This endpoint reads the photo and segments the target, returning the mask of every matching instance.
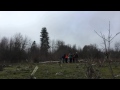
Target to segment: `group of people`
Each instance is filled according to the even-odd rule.
[[[63,63],[77,63],[78,61],[78,56],[77,52],[73,54],[72,53],[66,54],[63,55],[61,59]]]

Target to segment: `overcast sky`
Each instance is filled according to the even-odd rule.
[[[100,49],[101,47],[102,39],[93,31],[95,30],[99,33],[100,31],[107,36],[108,34],[109,25],[109,21],[110,21],[111,33],[113,37],[118,31],[119,33],[120,29],[120,11],[0,11],[0,38],[4,37],[2,36],[11,37],[17,33],[21,33],[24,37],[25,35],[28,36],[33,42],[34,40],[38,43],[40,43],[40,34],[42,27],[46,27],[49,34],[50,39],[53,40],[60,40],[65,41],[65,44],[72,44],[70,45],[76,44],[76,46],[80,46],[82,49],[84,45],[95,44],[97,44]],[[119,43],[120,41],[120,35],[118,35],[114,40],[112,44],[113,47],[114,45],[114,43],[118,41]]]

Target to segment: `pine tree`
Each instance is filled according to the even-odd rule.
[[[35,53],[36,49],[37,46],[35,40],[32,44],[31,48],[31,52],[34,53]]]
[[[48,53],[48,49],[50,48],[49,44],[49,40],[48,33],[46,27],[43,27],[41,31],[41,36],[40,34],[41,39],[40,37],[41,42],[41,46],[40,50],[41,48],[41,53],[43,57],[47,57]]]

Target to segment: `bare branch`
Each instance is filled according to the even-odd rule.
[[[104,35],[102,35],[102,32],[100,36],[96,31],[94,30],[98,36],[99,36],[107,41],[109,40],[105,39],[105,37],[103,37]],[[102,36],[101,35],[102,35]]]
[[[111,44],[113,41],[110,42],[110,43]]]
[[[102,36],[98,34],[95,30],[94,30],[98,36],[100,36],[102,39]]]
[[[119,31],[116,35],[120,34],[120,33]]]
[[[119,33],[120,35],[120,32],[119,32],[109,41],[112,41]]]

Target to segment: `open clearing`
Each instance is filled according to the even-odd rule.
[[[59,63],[23,63],[19,64],[12,64],[12,65],[8,67],[4,67],[3,71],[0,71],[0,79],[30,79],[30,76],[36,65],[37,66],[39,67],[35,74],[33,75],[37,78],[35,79],[89,79],[86,76],[86,71],[85,64],[83,63],[66,63],[62,64],[62,66],[59,65]],[[107,65],[102,67],[94,66],[94,67],[98,69],[100,73],[101,77],[101,79],[111,79],[112,77],[108,66]],[[114,73],[115,76],[119,76],[116,78],[120,79],[120,65],[116,65],[118,66],[116,68],[114,64],[112,66]],[[118,62],[117,64],[119,64]]]

